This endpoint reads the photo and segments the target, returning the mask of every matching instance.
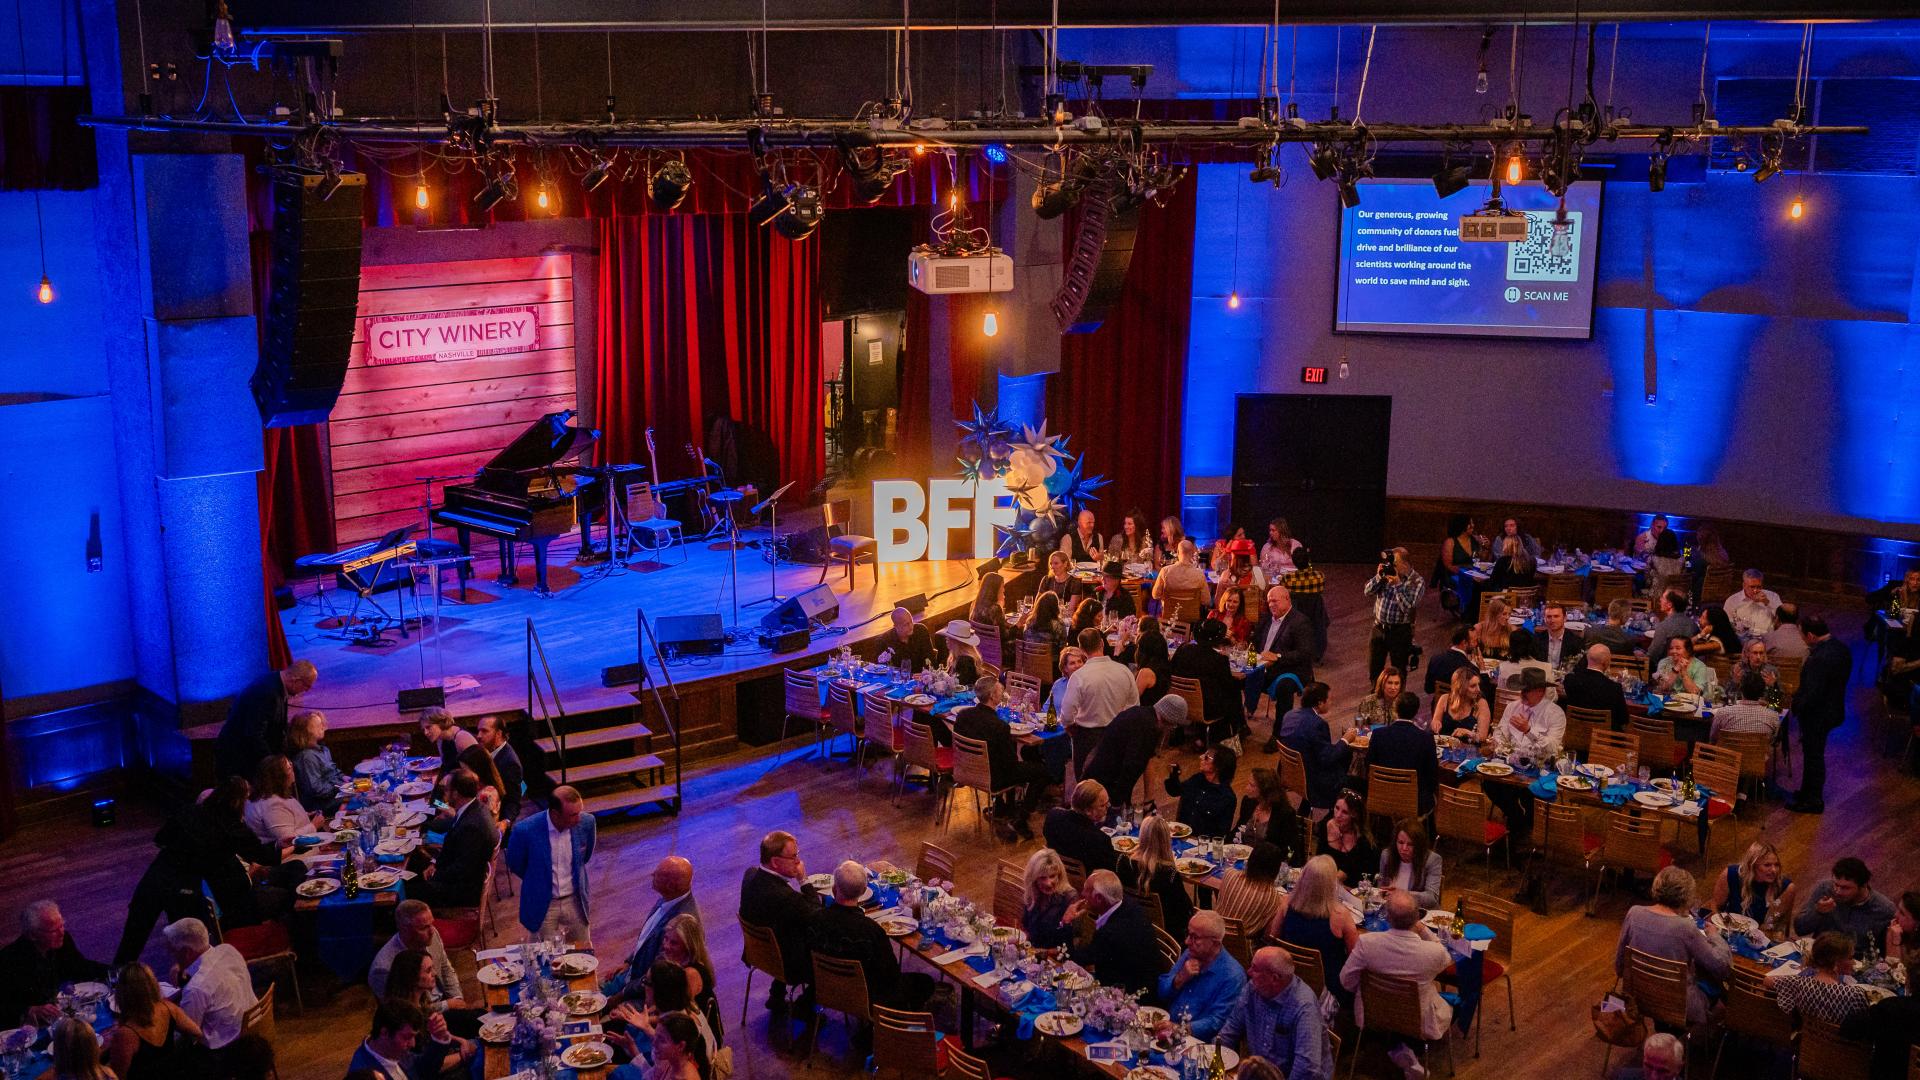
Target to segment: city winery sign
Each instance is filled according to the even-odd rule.
[[[375,366],[434,361],[456,361],[537,349],[539,322],[534,305],[374,316],[365,320],[365,364]]]

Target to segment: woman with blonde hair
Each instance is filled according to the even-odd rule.
[[[1175,866],[1170,823],[1156,812],[1147,816],[1140,824],[1137,847],[1129,856],[1120,860],[1116,869],[1123,885],[1135,893],[1150,893],[1160,898],[1164,927],[1170,929],[1184,928],[1194,912],[1192,900]]]
[[[1491,727],[1490,708],[1484,697],[1480,674],[1475,666],[1464,666],[1453,671],[1448,688],[1436,697],[1431,718],[1431,730],[1436,734],[1482,743],[1487,739]]]
[[[341,802],[340,786],[347,778],[334,762],[330,749],[324,743],[328,722],[322,712],[310,710],[294,715],[289,721],[286,737],[286,747],[296,775],[298,795],[301,805],[311,812],[329,814]]]
[[[1515,655],[1513,632],[1508,620],[1513,606],[1503,595],[1487,600],[1485,616],[1477,626],[1478,636],[1483,656],[1495,659],[1508,660],[1525,659],[1524,655]]]
[[[1764,929],[1796,911],[1797,885],[1784,873],[1781,858],[1776,848],[1765,840],[1756,840],[1749,845],[1739,863],[1727,865],[1724,874],[1715,876],[1710,906],[1717,912],[1741,914],[1753,919]]]
[[[107,1062],[114,1074],[126,1080],[143,1080],[186,1075],[193,1071],[190,1045],[203,1039],[201,1028],[177,1005],[164,999],[152,970],[145,963],[133,962],[122,968],[115,985],[115,1001],[119,1022],[105,1035]]]
[[[717,1041],[724,1041],[724,1028],[715,991],[714,970],[700,920],[692,913],[682,913],[669,920],[662,934],[660,957],[681,966],[687,973],[688,991],[695,1008],[704,1015]]]
[[[1326,986],[1345,1004],[1351,1004],[1352,993],[1343,989],[1339,977],[1350,951],[1359,942],[1359,931],[1346,907],[1337,901],[1335,893],[1339,872],[1331,856],[1318,855],[1308,861],[1290,895],[1283,898],[1267,930],[1268,938],[1320,951]]]
[[[1364,698],[1358,708],[1356,723],[1366,727],[1392,723],[1395,717],[1394,708],[1404,686],[1404,674],[1396,667],[1390,665],[1382,668],[1376,677],[1371,694]]]
[[[1053,948],[1067,946],[1072,936],[1072,927],[1062,923],[1065,912],[1077,896],[1059,855],[1053,849],[1043,847],[1032,854],[1027,861],[1023,875],[1022,926],[1035,948]]]
[[[117,1080],[116,1073],[101,1061],[99,1041],[93,1029],[83,1022],[72,1018],[64,1018],[54,1024],[48,1051],[52,1059],[51,1076],[56,1080]]]

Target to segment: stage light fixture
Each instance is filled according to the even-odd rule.
[[[667,162],[653,173],[650,184],[651,197],[657,209],[664,211],[672,211],[681,205],[693,185],[693,175],[683,160],[675,159]]]
[[[50,304],[54,298],[54,292],[49,277],[43,275],[36,290],[36,300],[42,304]]]
[[[604,185],[611,176],[612,163],[608,159],[596,157],[591,165],[582,175],[580,183],[583,191],[590,193]]]
[[[995,164],[1003,164],[1007,162],[1009,154],[1006,148],[998,144],[989,144],[984,148],[983,153],[987,160]]]
[[[1469,184],[1471,172],[1471,165],[1454,165],[1443,162],[1442,168],[1433,175],[1432,181],[1437,194],[1442,199],[1450,197],[1465,189]]]
[[[1065,96],[1058,93],[1045,95],[1044,102],[1045,115],[1055,127],[1064,126],[1072,120],[1071,114],[1067,109]]]
[[[804,240],[813,234],[823,219],[824,211],[818,192],[813,188],[796,185],[789,187],[786,196],[786,207],[784,212],[777,215],[772,223],[776,232],[792,241]]]
[[[476,194],[473,200],[478,210],[483,213],[489,211],[502,202],[517,200],[519,196],[519,190],[511,165],[503,162],[501,170],[491,177],[487,182]]]
[[[1065,213],[1079,202],[1082,194],[1080,185],[1061,180],[1045,182],[1037,185],[1031,199],[1031,207],[1037,217],[1043,220],[1055,219]]]
[[[1659,192],[1663,190],[1666,181],[1668,161],[1667,156],[1663,153],[1657,151],[1649,160],[1648,173],[1648,184],[1650,192]]]
[[[1340,176],[1338,183],[1341,205],[1349,209],[1357,207],[1361,202],[1361,197],[1357,184],[1357,177],[1349,174]]]
[[[1324,142],[1315,142],[1308,154],[1308,162],[1315,176],[1322,181],[1331,179],[1338,169],[1339,161],[1338,156],[1330,145]]]
[[[1792,201],[1789,208],[1789,217],[1793,220],[1797,221],[1803,219],[1806,211],[1805,203],[1802,196],[1796,195]]]
[[[1525,160],[1519,153],[1514,153],[1508,159],[1506,166],[1505,180],[1508,185],[1516,185],[1522,182],[1525,176]]]
[[[850,140],[843,140],[840,145],[842,163],[853,182],[856,197],[866,205],[876,205],[888,194],[896,178],[908,168],[907,163],[895,157],[889,157],[882,148],[860,145]]]
[[[788,203],[787,188],[774,188],[769,181],[762,194],[749,208],[749,223],[757,227],[768,227],[786,211]]]
[[[1774,136],[1766,136],[1761,143],[1761,157],[1760,166],[1753,176],[1756,183],[1764,182],[1783,171],[1784,140]]]
[[[414,195],[414,204],[417,209],[424,210],[429,209],[430,196],[428,187],[423,183],[418,183]]]

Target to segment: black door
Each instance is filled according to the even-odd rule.
[[[1264,542],[1268,520],[1285,516],[1294,535],[1311,548],[1318,562],[1374,563],[1383,542],[1391,408],[1391,397],[1319,394],[1237,396],[1232,516],[1259,543]]]

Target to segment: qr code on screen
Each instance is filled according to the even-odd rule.
[[[1526,241],[1513,243],[1508,246],[1507,280],[1568,281],[1577,280],[1583,239],[1583,211],[1566,211],[1567,244],[1557,257],[1553,249],[1556,211],[1527,211],[1528,235]]]

